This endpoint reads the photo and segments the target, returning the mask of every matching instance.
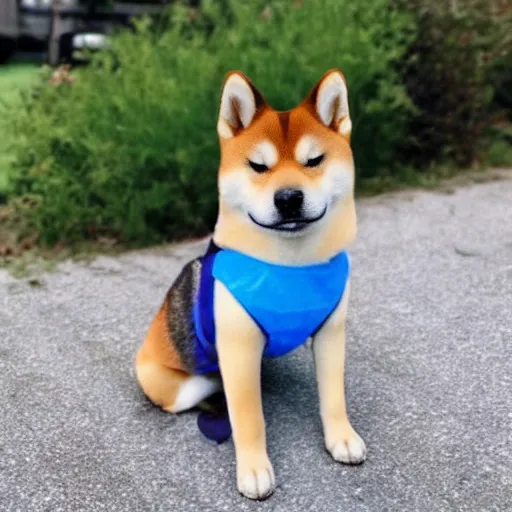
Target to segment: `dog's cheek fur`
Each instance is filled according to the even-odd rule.
[[[305,196],[305,210],[307,215],[313,217],[319,215],[326,206],[332,206],[348,197],[352,192],[354,184],[352,167],[348,164],[341,161],[336,161],[328,166],[322,175],[316,179],[315,185],[304,188]]]
[[[318,217],[330,203],[330,191],[322,182],[318,181],[317,183],[311,184],[303,188],[304,196],[304,212],[307,217]],[[322,178],[323,181],[326,178]]]
[[[323,176],[320,181],[321,185],[320,187],[325,198],[325,202],[328,204],[332,204],[349,196],[353,193],[354,185],[354,177],[353,166],[347,163],[341,161],[337,161],[330,164],[326,169]]]
[[[241,213],[246,216],[250,213],[261,222],[272,223],[275,219],[275,211],[273,203],[273,192],[267,187],[260,187],[259,191],[252,181],[246,169],[235,169],[226,174],[221,175],[219,179],[219,191],[221,201],[232,209]]]
[[[227,173],[221,174],[218,181],[220,200],[232,209],[244,212],[247,212],[247,198],[250,194],[250,183],[246,171],[243,169],[234,169]]]

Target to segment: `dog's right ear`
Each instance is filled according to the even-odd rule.
[[[238,71],[229,72],[225,80],[222,92],[219,116],[217,127],[219,137],[224,138],[231,138],[250,125],[254,119],[258,110],[262,108],[266,103],[261,94],[244,74]]]

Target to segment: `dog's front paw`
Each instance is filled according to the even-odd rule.
[[[351,426],[348,426],[343,434],[333,441],[326,442],[326,447],[334,459],[339,462],[347,464],[361,464],[366,458],[367,450],[364,442],[359,435],[355,432]]]
[[[268,458],[266,456],[260,460],[251,459],[238,464],[237,477],[238,489],[241,494],[251,499],[262,500],[270,496],[273,492],[275,488],[275,479],[272,466]]]

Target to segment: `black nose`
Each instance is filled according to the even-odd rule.
[[[281,189],[276,192],[274,196],[274,203],[277,209],[283,218],[293,218],[300,217],[304,198],[304,195],[302,191],[297,189],[285,188],[287,189]]]

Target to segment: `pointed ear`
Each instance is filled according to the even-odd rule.
[[[217,130],[220,137],[225,138],[231,138],[250,125],[254,119],[257,111],[263,107],[266,103],[261,94],[244,74],[238,71],[228,73],[224,84],[222,92]]]
[[[341,135],[348,138],[350,137],[352,126],[349,113],[348,92],[345,79],[341,71],[337,70],[331,70],[325,74],[311,92],[306,101],[310,103],[321,122]]]

